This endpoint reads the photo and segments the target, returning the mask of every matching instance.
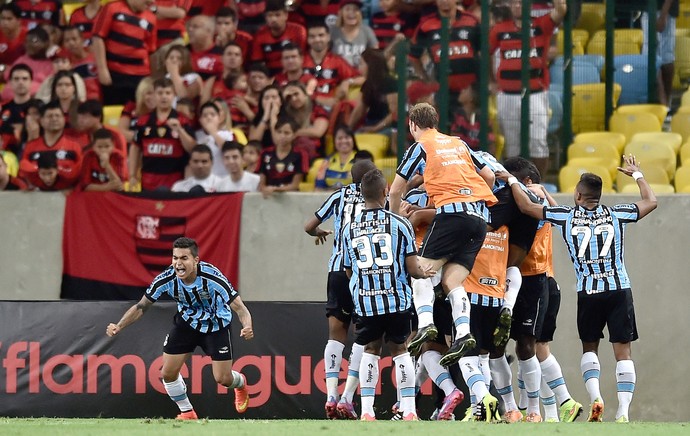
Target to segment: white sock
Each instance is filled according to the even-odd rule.
[[[363,376],[359,378],[360,386],[360,390],[362,407],[361,411],[361,415],[368,414],[375,417],[374,407],[373,409],[376,389],[379,377],[379,356],[365,352],[362,355],[360,367],[360,374]]]
[[[432,350],[428,350],[420,358],[429,376],[436,385],[443,390],[446,396],[453,392],[456,387],[448,370],[439,364],[439,362],[442,356],[438,351]]]
[[[416,368],[416,386],[418,387],[425,383],[428,378],[429,380],[429,374],[423,359],[424,354],[428,353],[430,351],[427,351],[416,359],[415,370]]]
[[[527,408],[528,399],[524,381],[522,377],[522,368],[518,365],[517,375],[518,389],[519,393],[518,406],[519,410],[526,410]]]
[[[619,406],[616,415],[616,419],[622,416],[629,417],[629,407],[632,400],[636,381],[636,374],[634,364],[632,360],[623,360],[617,362],[616,369],[617,391]]]
[[[597,399],[603,401],[600,391],[600,365],[597,354],[592,352],[587,352],[582,355],[581,362],[581,371],[585,384],[586,389],[590,396],[590,403],[593,403]]]
[[[470,303],[465,290],[463,286],[459,286],[449,292],[448,297],[451,304],[453,321],[456,329],[455,339],[458,339],[464,336],[470,332]]]
[[[245,386],[245,384],[242,376],[239,372],[232,370],[233,381],[232,381],[231,385],[225,387],[232,388],[241,388]]]
[[[490,389],[490,385],[492,380],[489,361],[489,353],[479,355],[479,368],[483,375],[487,389]]]
[[[418,318],[418,330],[429,325],[433,324],[433,307],[435,296],[431,279],[412,279],[413,301]]]
[[[328,340],[324,350],[325,379],[328,398],[333,398],[337,401],[339,397],[338,391],[339,373],[341,368],[342,356],[344,348],[344,344],[335,340]]]
[[[514,307],[521,285],[522,281],[522,277],[519,268],[514,266],[506,268],[506,291],[504,295],[503,307],[508,308],[512,311]]]
[[[517,405],[514,397],[512,383],[512,372],[504,354],[501,358],[490,359],[489,363],[491,371],[491,374],[495,388],[503,400],[506,411],[517,410]]]
[[[541,382],[541,369],[536,355],[529,359],[518,361],[518,366],[522,368],[522,380],[524,381],[525,389],[527,392],[527,413],[539,413],[539,390]]]
[[[559,420],[559,411],[558,406],[556,403],[556,396],[550,388],[548,384],[542,375],[540,390],[540,396],[542,404],[544,408],[545,416],[544,418],[547,420]]]
[[[483,376],[478,367],[478,356],[474,356],[466,357],[461,358],[459,363],[463,377],[470,391],[475,398],[475,404],[483,399],[485,395],[489,393],[489,392],[485,385]]]
[[[182,376],[178,374],[178,379],[170,383],[163,381],[164,386],[169,396],[178,406],[181,412],[185,412],[193,410],[193,407],[188,399],[186,385]]]
[[[363,352],[365,346],[353,343],[349,360],[348,370],[348,374],[344,390],[341,399],[350,402],[352,402],[354,394],[359,384],[359,370]]]
[[[542,376],[550,389],[555,394],[558,404],[561,405],[570,399],[571,397],[568,390],[563,376],[561,367],[553,354],[551,354],[542,362],[540,362],[542,372]]]
[[[415,374],[413,361],[409,353],[407,352],[392,358],[395,365],[395,372],[397,389],[400,394],[400,409],[405,417],[409,413],[416,414],[415,395]]]

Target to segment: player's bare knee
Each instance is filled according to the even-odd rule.
[[[171,383],[177,380],[179,376],[179,371],[177,371],[170,369],[166,369],[165,367],[161,369],[161,376],[164,382],[169,383]]]

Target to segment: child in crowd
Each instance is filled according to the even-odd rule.
[[[114,136],[110,130],[102,128],[95,131],[93,135],[93,140],[91,148],[84,154],[81,171],[81,177],[79,183],[79,188],[85,191],[122,191],[124,188],[123,180],[128,180],[126,158],[119,150],[115,149]]]
[[[256,173],[260,155],[261,155],[262,147],[261,142],[256,140],[251,140],[243,147],[242,156],[245,166],[245,170],[252,173]]]
[[[305,174],[309,171],[309,160],[304,149],[292,147],[298,127],[296,122],[288,116],[280,116],[276,122],[273,137],[275,145],[263,151],[260,158],[259,167],[260,183],[259,187],[265,198],[276,192],[298,191]]]

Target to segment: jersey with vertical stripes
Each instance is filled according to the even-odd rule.
[[[193,284],[187,285],[176,276],[174,267],[170,266],[166,270],[156,277],[144,294],[150,301],[155,302],[166,293],[177,302],[177,309],[182,318],[186,322],[194,329],[202,333],[215,332],[228,326],[232,318],[230,304],[239,295],[224,275],[212,264],[205,262],[199,262],[197,269],[197,277]]]
[[[497,305],[504,298],[506,279],[506,272],[509,248],[509,228],[505,225],[494,231],[487,231],[483,244],[476,258],[471,272],[464,284],[466,291],[472,294],[471,299],[473,303],[488,306]]]
[[[410,308],[412,296],[409,277],[405,263],[407,256],[416,255],[416,250],[413,230],[408,220],[383,209],[366,209],[343,228],[343,237],[344,267],[353,271],[349,284],[357,315],[370,316],[402,312]]]
[[[438,213],[454,213],[461,212],[480,217],[488,221],[488,211],[485,207],[495,204],[497,200],[484,180],[478,173],[483,166],[463,141],[456,137],[452,137],[441,133],[434,129],[428,129],[406,152],[396,171],[403,179],[408,180],[417,173],[421,173],[424,177],[424,183],[428,194],[435,205]]]
[[[550,206],[544,208],[544,219],[558,227],[565,242],[575,269],[577,280],[577,291],[590,294],[630,288],[630,282],[624,263],[624,232],[626,224],[639,220],[639,210],[636,204],[619,204],[612,207],[600,205],[591,211],[580,206]]]
[[[343,271],[343,262],[342,233],[343,227],[364,210],[364,199],[361,193],[359,184],[352,183],[332,193],[319,209],[315,213],[316,218],[322,222],[332,217],[334,218],[334,237],[333,250],[329,262],[329,272],[336,271]]]

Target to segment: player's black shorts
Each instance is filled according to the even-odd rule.
[[[475,338],[477,345],[474,349],[468,352],[466,356],[478,356],[481,350],[485,350],[490,352],[494,351],[493,339],[494,333],[500,313],[501,305],[491,306],[486,306],[479,304],[471,304],[470,313],[470,331]],[[471,300],[471,294],[468,293],[468,296]],[[480,300],[482,296],[479,294]]]
[[[546,311],[541,331],[541,335],[537,337],[537,342],[552,342],[556,328],[557,317],[559,312],[561,299],[561,292],[559,286],[554,277],[547,277],[548,294],[548,302],[546,305]]]
[[[382,338],[387,342],[392,342],[396,344],[402,344],[406,342],[411,331],[411,326],[412,312],[408,310],[407,311],[388,314],[369,316],[358,316],[358,323],[359,328],[356,334],[355,343],[365,345],[371,342]]]
[[[495,230],[506,224],[509,230],[509,243],[517,246],[523,249],[527,252],[530,250],[538,228],[539,220],[536,219],[522,213],[517,206],[513,197],[511,188],[507,186],[501,189],[494,194],[499,202],[489,208],[490,214],[490,221],[488,224]]]
[[[449,262],[460,264],[471,271],[478,253],[482,246],[486,233],[486,223],[482,218],[462,213],[443,213],[436,214],[424,238],[422,249],[419,255],[425,258],[437,260],[445,258]]]
[[[168,354],[184,354],[193,352],[197,346],[201,347],[206,355],[210,356],[213,361],[223,361],[232,360],[233,356],[231,340],[231,330],[230,325],[217,331],[209,333],[202,333],[194,329],[185,322],[178,313],[174,316],[173,326],[169,333],[166,337],[163,346],[164,352]]]
[[[531,336],[537,338],[541,336],[545,316],[547,308],[548,290],[547,278],[546,273],[532,276],[526,276],[522,278],[522,284],[518,294],[513,312],[513,318],[511,328],[511,338],[516,339],[521,335]]]
[[[328,273],[326,313],[327,318],[332,316],[344,323],[350,323],[354,312],[354,305],[351,293],[349,287],[349,279],[344,271],[333,271]]]
[[[608,326],[610,343],[627,343],[638,339],[632,293],[630,289],[623,290],[607,291],[589,295],[584,292],[578,292],[577,322],[580,339],[584,342],[595,342],[604,337],[603,333],[604,325]]]

